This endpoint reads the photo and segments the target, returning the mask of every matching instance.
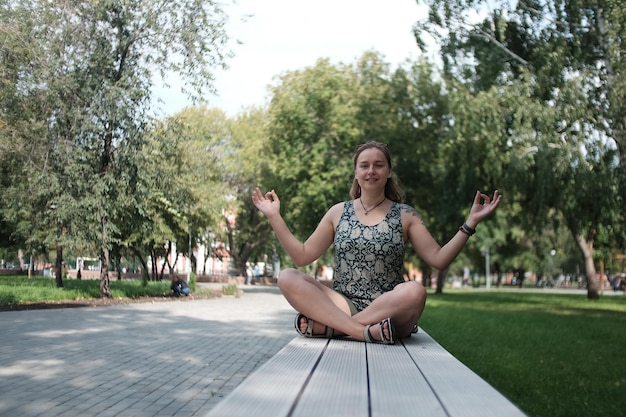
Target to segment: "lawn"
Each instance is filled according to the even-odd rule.
[[[63,288],[56,287],[55,279],[38,276],[29,278],[24,276],[1,276],[0,281],[0,305],[8,305],[34,303],[49,301],[72,300],[80,300],[92,298],[100,298],[100,280],[87,280],[65,279]],[[140,280],[110,280],[111,298],[162,297],[168,295],[170,291],[170,281],[151,281],[144,285]]]
[[[557,294],[543,292],[457,291],[448,290],[442,295],[429,294],[426,308],[419,325],[455,356],[485,379],[532,417],[623,417],[626,413],[626,295],[604,296],[598,301],[588,301],[585,295]]]

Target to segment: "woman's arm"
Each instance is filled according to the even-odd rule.
[[[455,259],[464,247],[470,236],[466,233],[460,230],[443,247],[438,244],[424,225],[421,218],[415,210],[407,206],[404,215],[408,217],[408,239],[418,255],[431,266],[437,269],[442,270],[448,267],[451,262]],[[502,197],[496,189],[492,200],[488,196],[477,191],[468,217],[465,223],[471,229],[475,229],[478,224],[485,218],[491,214],[499,205]]]
[[[268,219],[281,245],[297,266],[304,266],[310,264],[321,256],[331,246],[334,236],[334,226],[333,217],[335,213],[340,205],[336,205],[329,210],[322,219],[315,230],[307,240],[303,243],[295,237],[286,224],[280,213],[280,201],[277,195],[273,190],[263,195],[260,189],[257,187],[254,192],[252,198],[255,205]]]

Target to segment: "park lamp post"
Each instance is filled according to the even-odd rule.
[[[551,249],[549,253],[550,255],[550,264],[549,277],[551,281],[553,279],[555,274],[554,267],[554,256],[556,255],[556,251],[555,249]]]
[[[489,248],[490,247],[486,246],[481,249],[482,253],[485,258],[485,262],[486,284],[486,289],[490,289],[491,280],[490,273],[490,253]]]

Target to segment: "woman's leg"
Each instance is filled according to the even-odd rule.
[[[352,317],[363,325],[378,323],[389,316],[393,319],[394,327],[398,338],[408,337],[410,335],[414,325],[416,324],[424,309],[427,295],[426,289],[419,283],[415,281],[408,281],[398,285],[392,290],[376,298],[367,308]]]
[[[344,297],[330,288],[304,273],[295,269],[285,269],[280,272],[278,280],[278,286],[287,300],[298,312],[320,324],[320,328],[314,328],[314,334],[323,332],[323,326],[328,326],[334,329],[336,335],[347,335],[358,340],[364,340],[363,333],[365,325],[354,319],[351,315],[349,306]]]

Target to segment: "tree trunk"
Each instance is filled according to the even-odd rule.
[[[57,240],[56,245],[56,256],[55,269],[56,285],[59,289],[63,287],[63,280],[62,276],[63,270],[63,254],[62,245]]]
[[[110,283],[108,271],[109,259],[109,251],[106,247],[102,249],[100,256],[101,265],[100,286],[100,292],[101,298],[111,298]]]
[[[108,271],[110,255],[109,254],[109,250],[106,244],[108,241],[107,222],[107,218],[104,216],[102,219],[102,247],[100,255],[101,266],[100,287],[100,292],[101,298],[111,298],[110,283]]]
[[[587,240],[580,234],[575,236],[578,245],[583,255],[585,267],[585,271],[587,282],[587,295],[588,299],[599,299],[599,290],[598,281],[596,278],[596,271],[593,259],[593,247],[594,241],[593,239]]]
[[[122,269],[121,258],[120,256],[116,256],[116,261],[117,279],[118,281],[122,280],[122,273],[123,275]]]
[[[429,265],[424,262],[421,263],[422,275],[422,282],[425,288],[427,288],[427,289],[431,287],[431,277],[432,269]]]
[[[153,281],[157,281],[158,268],[156,251],[153,245],[150,250],[151,268],[150,280]]]
[[[436,294],[442,294],[445,281],[447,274],[448,269],[447,268],[444,270],[439,270],[438,273],[437,277]]]
[[[135,256],[139,261],[141,264],[143,268],[142,272],[145,271],[147,272],[149,269],[145,259],[136,247],[130,247],[130,249]]]

